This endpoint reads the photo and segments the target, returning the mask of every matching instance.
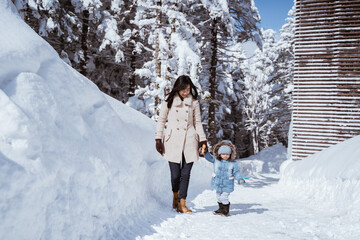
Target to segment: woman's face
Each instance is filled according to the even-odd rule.
[[[185,98],[189,95],[190,91],[190,83],[186,88],[179,91],[180,96],[184,98]]]

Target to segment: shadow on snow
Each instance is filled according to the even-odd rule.
[[[253,181],[247,181],[246,184],[243,185],[243,187],[248,188],[261,188],[270,185],[275,184],[280,180],[277,178],[269,176],[265,176],[261,175],[262,176],[255,176],[251,177],[251,180]]]
[[[230,207],[230,216],[246,214],[253,213],[261,214],[268,210],[269,209],[263,208],[256,208],[257,206],[261,206],[261,204],[253,203],[248,203],[246,204],[231,204]],[[197,213],[208,212],[212,212],[218,209],[218,206],[216,205],[212,206],[208,206],[200,209],[196,209],[195,207],[195,214]]]

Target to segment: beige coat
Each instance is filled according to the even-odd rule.
[[[180,163],[182,159],[182,152],[184,152],[186,162],[188,163],[197,161],[199,159],[198,142],[206,141],[206,138],[201,121],[200,107],[198,100],[194,100],[190,94],[182,102],[180,98],[177,94],[174,98],[172,106],[169,110],[167,106],[167,102],[163,101],[160,112],[155,135],[155,139],[163,139],[165,152],[163,156],[166,160],[171,162]],[[168,123],[165,134],[163,134],[166,122],[168,119]]]

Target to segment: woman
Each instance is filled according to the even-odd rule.
[[[166,99],[162,104],[157,125],[155,137],[157,150],[169,163],[171,175],[171,180],[173,195],[173,208],[182,213],[191,213],[192,211],[187,208],[186,203],[187,192],[189,183],[191,169],[194,162],[198,160],[199,156],[198,149],[198,143],[200,140],[200,145],[207,144],[206,138],[201,121],[201,117],[199,103],[197,99],[198,95],[196,88],[189,77],[183,75],[177,79],[171,91],[168,95]],[[164,126],[168,119],[168,125],[163,139]]]

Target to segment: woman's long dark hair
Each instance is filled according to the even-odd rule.
[[[180,96],[179,91],[182,90],[186,89],[187,86],[190,85],[190,94],[192,95],[193,99],[197,99],[198,95],[198,94],[197,90],[190,77],[185,75],[181,75],[183,76],[179,76],[175,82],[173,88],[169,94],[168,95],[166,100],[168,108],[171,108],[173,101],[173,100],[177,93],[182,100],[184,99]]]

